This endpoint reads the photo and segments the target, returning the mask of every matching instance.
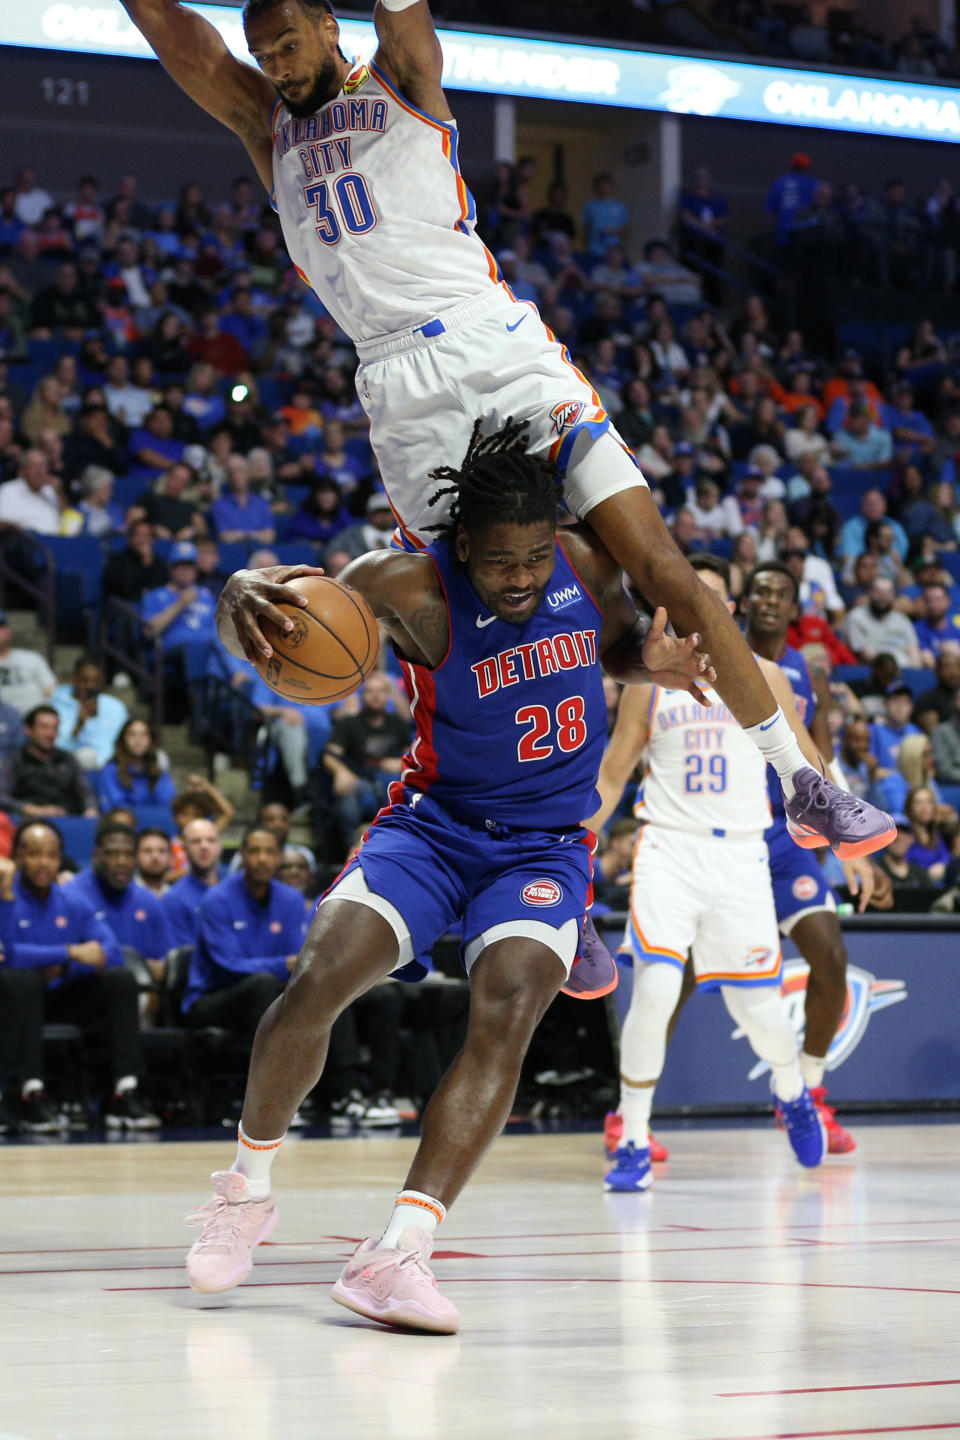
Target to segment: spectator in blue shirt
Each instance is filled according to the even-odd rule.
[[[866,544],[866,533],[868,525],[881,520],[890,526],[894,535],[894,548],[901,561],[905,559],[908,549],[908,537],[899,522],[888,517],[886,497],[881,489],[870,489],[864,493],[861,499],[861,515],[849,518],[842,527],[837,553],[839,559],[851,561],[864,551]]]
[[[139,468],[152,473],[155,478],[183,459],[185,445],[173,437],[173,418],[166,406],[156,406],[147,416],[143,427],[134,431],[128,443],[130,457]]]
[[[22,716],[13,706],[0,699],[0,761],[5,756],[22,748],[25,743],[25,736]]]
[[[119,806],[171,805],[177,790],[169,771],[162,768],[158,746],[151,725],[143,719],[134,718],[126,721],[118,735],[112,757],[97,776],[97,789],[101,810],[106,811]]]
[[[873,469],[889,466],[893,452],[892,438],[889,431],[873,423],[868,406],[850,406],[845,424],[835,435],[832,447],[839,464],[853,469]]]
[[[912,386],[905,382],[895,386],[891,403],[883,408],[883,423],[891,431],[897,456],[906,462],[919,464],[934,451],[936,444],[936,435],[930,420],[920,411],[914,408],[914,398]]]
[[[4,1078],[16,1080],[19,1091],[14,1121],[29,1131],[44,1133],[59,1129],[63,1121],[45,1091],[42,1040],[44,1022],[65,1022],[105,1032],[115,1083],[103,1113],[108,1128],[156,1129],[160,1122],[138,1098],[138,1080],[142,1067],[136,979],[125,967],[119,943],[77,889],[55,883],[63,860],[61,836],[49,821],[23,821],[14,835],[13,860],[0,860],[0,936],[5,957],[0,969],[0,1065]]]
[[[230,309],[221,317],[220,327],[222,331],[235,337],[244,348],[249,358],[254,361],[258,360],[266,347],[268,336],[268,327],[262,316],[254,309],[251,291],[247,288],[237,288],[235,292]]]
[[[810,206],[818,184],[817,180],[810,172],[810,158],[802,152],[795,152],[791,158],[789,170],[775,179],[768,192],[765,203],[766,212],[775,218],[775,243],[779,248],[789,245],[798,214]]]
[[[54,690],[49,702],[59,715],[58,743],[60,748],[74,754],[82,767],[88,770],[99,770],[109,760],[128,717],[127,707],[122,701],[105,693],[106,677],[102,666],[95,658],[81,656],[74,664],[71,682],[59,685]]]
[[[226,464],[228,490],[214,502],[211,512],[219,540],[224,543],[246,541],[262,545],[274,544],[276,533],[272,510],[267,500],[250,492],[248,462],[242,455],[229,455]]]
[[[290,539],[304,539],[319,545],[325,545],[352,523],[352,518],[342,500],[340,486],[336,479],[329,477],[320,477],[289,521],[288,535]]]
[[[80,871],[67,885],[80,894],[92,908],[97,919],[105,923],[121,946],[129,946],[147,962],[154,981],[161,982],[164,976],[166,957],[173,944],[162,902],[145,887],[135,881],[136,859],[136,834],[131,828],[113,821],[102,821],[98,827],[91,866]]]
[[[871,724],[871,749],[877,760],[876,780],[882,780],[897,769],[897,757],[900,745],[906,737],[923,733],[912,723],[913,703],[912,693],[909,686],[903,681],[895,681],[887,687],[884,705],[884,718]]]
[[[581,214],[581,220],[584,236],[585,249],[593,256],[603,258],[609,246],[625,243],[630,222],[630,215],[626,205],[614,197],[615,182],[611,174],[604,172],[595,176],[593,182],[593,197],[584,204]]]
[[[183,411],[195,420],[204,432],[209,432],[226,419],[226,404],[218,390],[220,379],[214,366],[208,362],[197,362],[190,373],[187,392],[183,405]]]
[[[248,830],[242,845],[242,871],[214,887],[199,906],[198,941],[191,963],[183,1007],[189,1026],[219,1026],[252,1039],[264,1010],[282,993],[306,934],[307,920],[301,894],[274,879],[282,856],[276,835],[261,826]]]
[[[921,664],[932,669],[945,644],[960,645],[960,614],[952,604],[949,589],[944,583],[937,581],[925,584],[922,595],[922,609],[919,616],[914,617],[914,625],[921,654]]]
[[[141,612],[151,637],[162,637],[166,650],[200,642],[212,643],[216,634],[214,619],[216,603],[209,591],[197,586],[197,548],[190,542],[179,542],[171,548],[169,557],[170,579],[167,585],[148,591],[143,598]]]
[[[309,800],[309,776],[319,763],[332,729],[331,711],[335,707],[318,705],[299,706],[285,700],[266,684],[259,674],[255,674],[246,698],[267,718],[272,742],[276,748],[293,794],[295,807]]]
[[[188,872],[171,887],[163,898],[164,909],[173,944],[177,946],[196,945],[198,932],[200,904],[220,881],[222,844],[217,827],[209,819],[194,819],[184,825],[181,832],[182,844],[189,866]]]

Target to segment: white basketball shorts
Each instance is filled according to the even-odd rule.
[[[508,418],[528,421],[528,450],[553,461],[564,478],[564,499],[569,510],[581,518],[604,498],[646,484],[628,448],[614,430],[597,394],[544,324],[533,304],[517,302],[500,286],[482,298],[453,307],[420,328],[356,346],[361,361],[356,376],[357,393],[370,422],[370,439],[399,527],[398,539],[408,548],[417,548],[435,538],[429,527],[444,523],[450,509],[448,497],[431,508],[428,501],[441,484],[429,477],[441,465],[460,467],[476,420],[481,418],[485,434],[500,430]],[[605,450],[603,466],[583,464],[586,453],[601,439]]]
[[[629,917],[623,947],[639,962],[664,962],[683,968],[691,949],[697,982],[700,987],[779,985],[781,953],[766,847],[761,837],[740,839],[674,830],[649,823],[641,827],[634,855]]]

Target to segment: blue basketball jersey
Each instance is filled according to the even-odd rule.
[[[816,706],[812,682],[806,660],[800,652],[788,646],[778,663],[790,681],[798,714],[802,723],[808,727]],[[767,766],[768,786],[771,810],[774,817],[774,823],[785,823],[783,792],[778,775],[772,766]]]
[[[597,650],[602,615],[558,544],[556,565],[540,607],[522,626],[492,616],[442,539],[427,548],[439,576],[447,603],[450,637],[447,655],[434,670],[400,659],[416,726],[416,738],[403,764],[402,785],[426,792],[459,821],[493,827],[497,824],[542,830],[577,826],[600,805],[596,784],[606,738],[607,714]]]

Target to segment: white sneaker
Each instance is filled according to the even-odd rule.
[[[401,1123],[401,1116],[390,1095],[385,1092],[368,1102],[362,1115],[358,1120],[358,1124],[362,1127],[385,1127],[396,1126]]]

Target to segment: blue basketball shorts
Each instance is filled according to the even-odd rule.
[[[462,924],[461,957],[468,973],[486,946],[511,936],[537,939],[555,951],[568,974],[578,953],[582,923],[591,897],[591,833],[581,826],[562,832],[516,830],[502,826],[489,830],[459,822],[428,796],[406,788],[403,802],[384,807],[371,823],[358,852],[322,900],[342,899],[362,903],[384,915],[396,933],[401,952],[394,974],[403,979],[420,980],[428,972],[433,945],[445,932]]]
[[[768,850],[777,920],[781,934],[789,935],[796,923],[807,914],[822,911],[836,912],[836,901],[833,891],[823,878],[823,873],[813,851],[801,848],[791,839],[784,822],[778,819],[764,834]]]

